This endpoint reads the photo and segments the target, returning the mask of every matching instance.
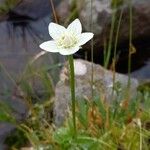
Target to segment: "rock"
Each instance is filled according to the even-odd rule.
[[[145,66],[144,66],[140,69],[136,71],[132,72],[131,76],[132,74],[132,77],[139,78],[139,80],[144,80],[142,81],[146,80],[144,81],[149,80],[150,80],[150,70],[149,72],[150,68],[150,61],[148,62],[147,62]]]
[[[31,61],[33,57],[42,51],[39,47],[40,44],[44,41],[50,40],[50,37],[48,31],[48,25],[51,20],[51,9],[49,0],[45,0],[41,2],[40,0],[35,1],[33,0],[21,0],[23,1],[18,0],[21,2],[16,4],[14,4],[12,8],[13,9],[8,9],[8,11],[6,19],[1,21],[0,24],[0,35],[4,35],[0,37],[0,51],[1,49],[0,58],[0,64],[2,65],[0,75],[2,77],[0,80],[1,83],[0,88],[4,90],[0,91],[3,93],[8,90],[10,90],[13,88],[13,84],[8,77],[5,72],[4,69],[8,72],[11,77],[13,76],[14,80],[18,81],[24,70],[27,64]],[[45,55],[47,56],[42,57],[39,64],[41,67],[45,65],[56,64],[62,62],[63,62],[63,58],[59,55],[50,53]],[[0,0],[1,3],[5,3],[7,1],[5,0]],[[58,0],[56,3],[57,4]]]
[[[25,119],[28,109],[24,99],[20,98],[20,93],[16,97],[16,84],[19,85],[25,69],[28,63],[30,63],[33,57],[42,51],[38,46],[44,41],[51,40],[48,31],[48,25],[51,20],[51,8],[49,0],[42,0],[44,1],[38,0],[15,0],[11,1],[7,0],[0,0],[0,5],[6,6],[4,10],[0,6],[0,36],[1,34],[0,42],[0,84],[0,100],[7,103],[13,108],[15,112],[12,116],[15,116],[17,120],[21,121],[21,120]],[[32,64],[38,66],[41,70],[43,66],[45,67],[62,62],[63,58],[59,55],[55,54],[51,54],[49,53],[39,59]],[[2,150],[1,145],[13,128],[9,128],[6,123],[0,123],[0,150]],[[42,83],[38,80],[39,82],[34,86],[34,90],[41,96],[43,88]],[[56,5],[60,1],[55,2]],[[1,124],[3,124],[3,128],[1,128]],[[51,71],[56,73],[54,76],[59,73]],[[31,84],[34,82],[32,79]],[[52,70],[57,70],[56,68]]]
[[[8,0],[0,0],[0,6],[1,4],[0,11],[0,15],[2,14],[6,14],[10,15],[12,14],[16,16],[12,16],[16,19],[19,17],[17,16],[21,16],[23,20],[23,17],[29,18],[34,20],[37,19],[41,18],[48,15],[49,14],[50,16],[51,8],[50,1],[48,0],[43,0],[42,2],[39,0],[15,0],[8,2]],[[54,4],[57,5],[58,1],[54,1]]]
[[[128,72],[128,65],[127,67],[129,44],[129,6],[128,1],[124,0],[120,3],[116,9],[112,9],[111,0],[93,0],[93,5],[92,9],[93,15],[93,22],[94,42],[94,62],[101,64],[103,63],[103,55],[104,43],[104,39],[109,39],[110,30],[111,26],[111,18],[113,12],[117,12],[117,17],[116,21],[117,23],[121,11],[123,11],[123,15],[120,28],[119,34],[117,51],[119,55],[118,62],[116,65],[117,72],[126,73]],[[135,71],[144,66],[148,62],[149,64],[150,52],[150,46],[148,40],[150,36],[150,28],[149,24],[150,16],[150,0],[132,0],[133,14],[133,44],[136,49],[136,53],[132,57],[132,66],[131,71]],[[76,3],[77,13],[74,13],[74,17],[79,17],[82,23],[83,27],[85,31],[91,31],[90,23],[91,21],[91,10],[90,12],[91,0],[82,1],[76,0]],[[63,0],[60,4],[57,9],[57,13],[60,21],[63,25],[65,18],[70,18],[74,11],[76,11],[73,7],[71,8],[72,4],[70,3],[74,0]],[[90,48],[90,43],[87,43],[84,47],[83,45],[84,50],[89,51],[86,53],[88,60],[91,60],[90,55],[91,55]],[[84,58],[85,51],[79,51],[77,58]],[[149,79],[148,71],[144,72],[140,72],[138,79],[141,77],[141,73],[146,74],[146,72]],[[112,47],[112,54],[113,52],[113,45]],[[113,37],[113,43],[114,41],[114,35]],[[115,30],[116,33],[116,27]],[[111,59],[110,62],[111,65]]]
[[[70,95],[69,77],[68,70],[68,64],[66,63],[62,70],[61,74],[60,75],[60,81],[57,83],[55,91],[54,111],[54,116],[56,125],[61,125],[67,115],[68,109],[69,111]],[[91,98],[91,73],[92,73],[91,69],[92,63],[80,59],[76,59],[74,65],[75,63],[75,79],[76,89],[75,93],[77,98],[85,98],[85,97],[89,99]],[[94,96],[104,96],[106,101],[111,102],[112,100],[112,95],[113,77],[113,73],[110,71],[105,69],[101,66],[96,64],[93,64],[93,84]],[[123,74],[116,73],[116,78],[115,83],[120,83],[122,90],[126,88],[127,87],[128,77],[125,75],[121,75]],[[135,79],[131,79],[131,85],[130,92],[132,97],[136,95],[136,89],[138,85],[138,81]]]
[[[116,9],[112,9],[112,2],[109,0],[94,0],[93,3],[92,7],[93,17],[93,31],[95,35],[95,46],[101,47],[104,43],[104,38],[108,39],[110,30],[111,18],[112,15],[114,11],[116,11],[118,16],[123,9],[123,16],[121,26],[119,41],[124,41],[128,40],[129,36],[129,6],[128,1],[123,1]],[[150,28],[149,24],[150,16],[149,17],[150,9],[150,0],[142,0],[144,1],[138,0],[132,0],[133,14],[133,39],[149,36],[150,36]],[[90,16],[91,16],[90,6],[91,8],[91,2],[90,0],[82,1],[82,3],[78,0],[76,2],[77,12],[78,10],[78,15],[86,31],[90,31],[91,29],[90,24],[91,20]],[[63,0],[61,4],[58,6],[57,13],[59,17],[60,21],[64,23],[65,18],[67,18],[71,12],[71,8],[70,10],[71,4],[71,0],[70,1],[66,0]]]
[[[0,41],[0,48],[1,52],[0,57],[1,62],[6,68],[9,72],[11,74],[15,73],[17,74],[21,72],[24,68],[25,65],[37,54],[42,51],[39,47],[39,46],[43,41],[50,40],[50,37],[48,31],[48,25],[51,20],[51,8],[49,0],[45,0],[41,2],[40,0],[35,1],[33,0],[16,0],[10,3],[14,3],[12,8],[10,10],[8,7],[7,19],[4,20],[0,22],[0,35],[2,35]],[[53,64],[56,59],[56,64],[58,60],[59,62],[59,56],[51,54],[49,54],[49,62]],[[7,0],[0,0],[0,2],[5,4]],[[55,4],[59,3],[58,2],[57,0]]]
[[[6,149],[6,145],[4,145],[4,143],[2,142],[4,142],[6,137],[9,135],[12,130],[14,130],[14,126],[8,123],[0,123],[0,148],[1,150],[5,150]]]
[[[10,110],[11,115],[8,119],[4,121],[2,120],[0,120],[0,145],[5,144],[3,143],[8,135],[16,128],[15,125],[12,124],[10,120],[11,119],[16,118],[16,120],[20,122],[20,121],[25,120],[26,116],[27,118],[27,113],[29,108],[27,106],[27,102],[26,104],[25,100],[13,95],[13,94],[11,93],[7,94],[7,96],[4,96],[0,95],[1,100],[0,101],[1,102],[8,106],[9,112]],[[1,146],[0,146],[0,150],[1,148]],[[2,108],[2,105],[1,106]],[[13,118],[10,118],[11,117]]]
[[[30,18],[33,19],[38,19],[42,17],[47,16],[49,13],[50,15],[50,10],[51,8],[49,0],[43,0],[41,3],[41,0],[24,0],[18,4],[12,11],[13,13],[18,14],[21,16],[25,16]]]
[[[97,36],[98,35],[99,40],[97,42],[101,44],[103,40],[104,39],[100,39],[100,37],[107,37],[109,36],[110,28],[111,18],[113,11],[113,10],[111,7],[111,1],[109,0],[95,0],[93,3],[93,16],[94,32]],[[150,0],[142,0],[144,1],[138,0],[132,0],[133,14],[133,39],[137,38],[141,38],[142,36],[147,37],[145,36],[150,36],[150,28],[149,24],[150,16],[149,17],[150,9]],[[120,37],[120,41],[123,41],[128,40],[129,36],[129,6],[128,1],[124,1],[124,3],[118,7],[116,11],[120,11],[119,12],[123,10],[123,19],[121,24]],[[85,23],[85,29],[89,31],[90,29],[90,27],[88,23],[90,22],[90,13],[89,9],[90,5],[90,1],[85,1],[85,3],[82,8],[80,13],[80,17],[83,22],[84,25]]]

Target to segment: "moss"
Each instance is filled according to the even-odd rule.
[[[138,86],[137,90],[143,93],[144,91],[145,93],[145,91],[150,93],[150,82],[146,82]]]
[[[7,138],[6,137],[5,144],[9,146],[9,148],[15,147],[19,149],[21,146],[28,145],[29,142],[28,141],[27,137],[26,137],[24,132],[18,129],[14,130]]]
[[[124,3],[124,0],[112,0],[111,6],[114,7],[114,6],[118,7]]]
[[[4,3],[0,5],[0,15],[6,14],[16,6],[20,1],[21,0],[6,0],[3,2]]]

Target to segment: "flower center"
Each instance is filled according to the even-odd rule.
[[[67,49],[73,47],[77,44],[78,41],[76,35],[72,34],[74,33],[69,33],[67,32],[63,34],[62,34],[60,38],[56,41],[58,47],[61,48]]]

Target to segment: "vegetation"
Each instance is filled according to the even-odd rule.
[[[68,118],[60,128],[56,127],[53,121],[53,108],[54,86],[51,75],[55,74],[53,71],[63,65],[61,64],[57,64],[53,66],[37,69],[33,68],[32,64],[28,65],[22,76],[16,84],[18,89],[22,94],[20,95],[25,101],[28,107],[28,113],[26,117],[23,121],[17,121],[13,115],[16,112],[7,104],[0,102],[0,121],[12,123],[16,128],[5,141],[10,150],[17,150],[23,147],[34,147],[35,150],[149,150],[150,148],[150,84],[148,83],[139,86],[137,90],[137,95],[131,99],[128,97],[123,97],[130,87],[130,78],[131,56],[132,52],[130,50],[134,49],[132,45],[132,21],[130,21],[130,32],[129,55],[128,68],[129,66],[129,83],[127,91],[120,89],[119,82],[117,86],[113,85],[114,92],[118,94],[117,98],[110,103],[105,102],[103,93],[98,97],[93,96],[92,100],[90,99],[84,99],[76,98],[76,112],[77,137],[74,139],[74,131],[72,119],[71,110]],[[115,74],[116,53],[119,30],[122,16],[122,11],[117,22],[116,21],[116,15],[114,12],[112,19],[112,23],[109,41],[108,42],[108,49],[105,50],[104,65],[107,69],[109,63],[112,50],[114,46],[114,63],[113,70]],[[37,94],[34,84],[30,81],[36,78],[42,85],[42,90]],[[117,1],[113,0],[112,5],[119,5],[123,2],[121,0]],[[115,45],[112,47],[112,40],[115,31]],[[74,18],[73,13],[67,20]],[[77,15],[76,8],[74,14]],[[130,15],[132,15],[131,10],[130,8]],[[12,78],[6,73],[10,79]],[[75,5],[73,2],[73,9]],[[1,69],[5,69],[2,66]],[[114,82],[115,84],[115,77]]]
[[[6,14],[16,6],[22,1],[20,0],[5,0],[0,6],[0,15],[2,15]]]
[[[150,104],[149,100],[150,94],[146,89],[144,92],[139,91],[137,97],[130,101],[125,100],[121,100],[115,101],[111,104],[105,103],[103,99],[99,97],[94,97],[93,101],[85,99],[77,99],[77,109],[76,113],[77,119],[77,139],[73,138],[73,133],[74,131],[71,116],[69,118],[62,127],[56,128],[52,121],[52,116],[50,112],[52,108],[53,101],[47,101],[44,103],[39,104],[39,103],[34,104],[30,110],[30,114],[29,115],[24,122],[19,123],[13,121],[17,128],[12,135],[11,135],[6,139],[6,143],[10,145],[11,149],[20,149],[18,148],[25,145],[31,145],[37,150],[41,148],[50,150],[51,149],[59,149],[64,150],[69,149],[79,149],[84,150],[89,149],[100,150],[98,149],[125,150],[127,149],[136,150],[140,148],[146,150],[150,149],[150,126],[149,128],[150,120]],[[0,119],[4,120],[6,117],[8,122],[12,120],[11,115],[12,114],[9,109],[5,109],[5,114],[2,115]]]

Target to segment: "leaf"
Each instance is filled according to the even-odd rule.
[[[15,119],[12,114],[12,110],[10,106],[2,102],[0,102],[0,121],[7,122],[15,123]]]
[[[136,49],[133,44],[130,44],[130,47],[129,50],[131,56],[133,54],[136,53]]]

